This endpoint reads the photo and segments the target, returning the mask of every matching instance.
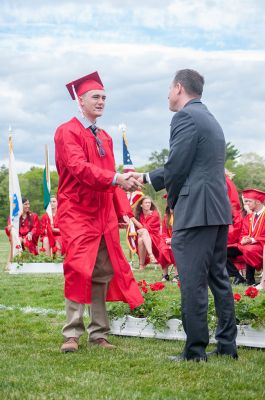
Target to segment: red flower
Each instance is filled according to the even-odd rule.
[[[143,286],[142,289],[142,290],[144,293],[148,293],[148,291],[147,287]]]
[[[20,249],[21,247],[21,245],[16,245],[15,247],[16,249]]]
[[[249,297],[254,298],[259,294],[259,291],[254,287],[249,287],[247,290],[246,288],[245,295]]]
[[[146,287],[147,286],[147,282],[144,280],[140,281],[137,282],[137,283],[139,287]]]
[[[236,301],[240,301],[241,299],[241,295],[239,293],[235,293],[234,296],[234,300]]]
[[[45,252],[46,251],[44,247],[42,247],[38,250],[41,252]]]
[[[151,291],[156,291],[163,290],[165,288],[165,284],[161,282],[155,282],[154,284],[150,284],[150,287]]]

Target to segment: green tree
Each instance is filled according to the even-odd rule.
[[[255,153],[246,153],[241,156],[240,161],[230,168],[231,172],[235,173],[234,181],[239,191],[249,187],[255,188],[265,190],[265,159],[257,154]]]
[[[240,157],[240,153],[238,149],[236,149],[234,145],[230,142],[227,142],[226,145],[226,156],[225,161],[231,160],[234,161]]]
[[[36,167],[32,167],[27,173],[19,174],[19,179],[21,191],[22,196],[28,198],[30,202],[32,211],[35,212],[40,216],[45,213],[43,202],[43,168]],[[51,181],[51,194],[57,194],[58,178],[57,172],[53,171],[50,173]]]
[[[149,164],[149,168],[152,169],[158,168],[164,165],[168,158],[169,152],[169,150],[164,148],[160,152],[156,151],[152,152],[149,158],[149,160],[151,163]]]
[[[7,218],[9,214],[9,198],[8,177],[8,168],[6,168],[3,164],[0,168],[0,205],[1,203],[0,212],[0,226],[1,230],[5,225],[6,227]]]

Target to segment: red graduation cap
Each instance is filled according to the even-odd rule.
[[[67,84],[66,86],[73,100],[75,100],[75,94],[74,96],[73,85],[76,92],[77,96],[81,96],[82,95],[88,91],[93,90],[104,90],[104,87],[102,82],[97,71],[94,72]]]
[[[242,191],[243,197],[246,199],[250,199],[259,200],[261,202],[265,202],[265,192],[262,191],[258,189],[247,188]]]

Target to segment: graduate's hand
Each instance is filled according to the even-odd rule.
[[[13,226],[11,223],[10,226],[9,224],[7,228],[8,232],[10,232]]]
[[[251,237],[247,236],[244,236],[241,241],[241,245],[244,245],[252,243],[252,241]]]
[[[28,232],[28,235],[27,233],[26,237],[30,242],[32,239],[32,233],[30,232]]]
[[[122,188],[126,191],[128,191],[132,192],[136,190],[140,190],[142,189],[142,185],[137,179],[133,177],[134,172],[127,172],[129,173],[119,174],[117,177],[116,183]]]
[[[143,173],[133,172],[132,173],[133,175],[132,176],[136,179],[137,179],[139,183],[143,184],[144,183],[143,180]]]
[[[125,224],[129,224],[130,220],[131,219],[127,216],[129,215],[125,215],[122,217]]]

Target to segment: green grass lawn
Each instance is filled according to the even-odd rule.
[[[63,277],[59,275],[10,275],[4,271],[8,254],[8,244],[4,232],[0,230],[0,304],[6,308],[0,308],[1,349],[0,399],[61,399],[126,400],[143,399],[148,400],[173,399],[265,399],[265,352],[255,349],[239,348],[239,361],[224,358],[212,359],[207,363],[190,363],[173,364],[167,361],[167,355],[179,353],[183,347],[183,342],[121,337],[111,337],[111,342],[118,346],[117,350],[109,351],[98,348],[89,348],[86,343],[86,336],[82,337],[80,351],[74,354],[60,354],[59,349],[62,341],[61,330],[65,317],[57,312],[64,311],[63,284]],[[161,270],[149,269],[143,273],[135,272],[137,279],[145,279],[150,282],[159,279]],[[27,313],[19,308],[29,307],[56,310],[44,314],[37,310]]]

